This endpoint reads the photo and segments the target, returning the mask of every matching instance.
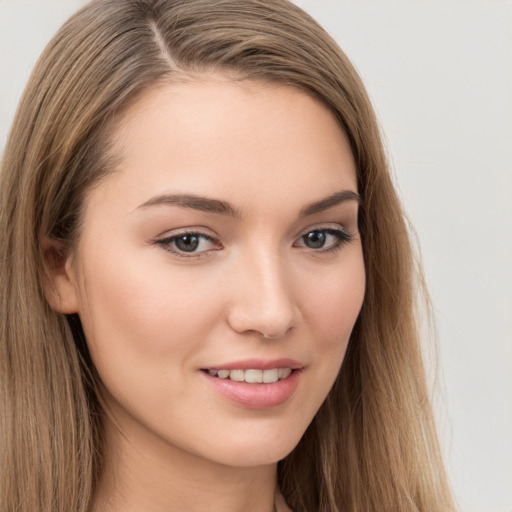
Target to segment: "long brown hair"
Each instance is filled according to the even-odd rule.
[[[98,378],[90,362],[78,317],[60,315],[50,308],[44,294],[45,258],[42,241],[52,237],[71,247],[79,237],[81,210],[86,192],[112,169],[108,137],[114,115],[155,84],[192,73],[216,71],[228,73],[236,80],[262,80],[285,84],[310,94],[329,107],[348,136],[357,166],[359,192],[363,200],[359,218],[367,278],[365,299],[340,374],[331,392],[297,447],[278,467],[281,490],[294,512],[451,511],[453,506],[440,456],[422,362],[416,311],[417,287],[423,283],[411,246],[406,222],[390,177],[376,119],[362,82],[343,52],[314,20],[288,0],[97,0],[84,7],[63,26],[41,56],[24,94],[7,143],[0,175],[0,372],[1,384],[0,507],[7,512],[87,512],[101,468],[102,440],[102,411],[95,391]]]

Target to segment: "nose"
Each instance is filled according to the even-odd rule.
[[[232,297],[228,312],[228,322],[232,328],[239,333],[254,333],[269,339],[276,339],[284,336],[292,329],[298,326],[301,320],[301,313],[294,290],[297,286],[286,267],[277,254],[264,254],[260,252],[249,257],[239,264],[232,277]]]

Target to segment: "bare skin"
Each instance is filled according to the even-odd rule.
[[[234,82],[220,75],[206,75],[188,83],[167,85],[148,92],[124,113],[114,132],[115,149],[121,157],[119,168],[93,189],[87,197],[81,240],[55,277],[54,306],[62,312],[80,314],[91,355],[102,380],[107,411],[105,465],[93,512],[178,512],[259,512],[290,511],[276,487],[277,463],[295,447],[327,395],[341,366],[349,338],[361,307],[365,283],[363,257],[357,222],[358,203],[355,164],[345,137],[331,113],[317,101],[293,88],[257,82]],[[249,378],[269,378],[267,383],[238,382]]]

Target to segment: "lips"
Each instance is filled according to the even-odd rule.
[[[299,383],[301,371],[304,367],[300,362],[289,359],[279,359],[275,360],[248,360],[235,362],[204,369],[203,373],[209,384],[224,398],[238,406],[253,409],[264,409],[276,407],[288,401],[293,395]]]

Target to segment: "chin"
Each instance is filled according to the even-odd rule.
[[[233,436],[228,435],[226,439],[219,445],[209,444],[210,458],[224,465],[236,467],[250,467],[275,464],[290,454],[299,442],[303,434],[303,430],[299,432],[295,429],[282,427],[269,430],[262,429],[255,435],[250,435],[246,431],[244,436],[241,432]]]

